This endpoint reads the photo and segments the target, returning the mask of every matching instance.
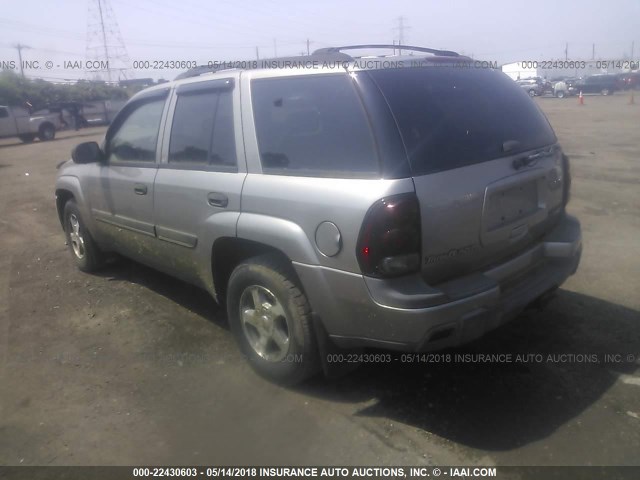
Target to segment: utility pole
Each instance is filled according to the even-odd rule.
[[[566,42],[565,49],[565,61],[569,60],[568,59],[568,42]]]
[[[307,56],[311,55],[310,54],[310,41],[307,37],[306,43],[307,51]]]
[[[23,45],[19,43],[14,45],[14,48],[16,48],[18,52],[21,76],[24,78],[23,65],[22,57],[21,52],[24,49],[30,49],[31,47]]]
[[[257,49],[255,49],[256,53],[256,59],[259,60],[260,60],[259,53],[259,48],[258,46],[254,47]]]

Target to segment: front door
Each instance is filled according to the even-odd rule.
[[[143,98],[128,105],[109,130],[105,142],[106,163],[97,166],[96,174],[91,177],[89,192],[92,214],[96,221],[97,233],[102,242],[109,244],[115,251],[145,263],[155,264],[154,254],[155,232],[153,213],[154,181],[157,171],[158,141],[160,126],[166,98],[166,94]]]

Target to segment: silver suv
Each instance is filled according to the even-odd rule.
[[[458,345],[473,340],[519,314],[525,307],[547,296],[576,271],[582,249],[579,221],[565,213],[570,187],[569,165],[545,116],[517,84],[499,71],[461,67],[471,59],[446,51],[404,46],[429,55],[374,59],[347,55],[344,47],[319,50],[311,56],[276,61],[288,68],[263,68],[209,72],[198,68],[174,82],[153,87],[134,96],[113,121],[101,145],[94,142],[80,144],[60,170],[56,183],[57,210],[75,261],[83,272],[99,267],[106,252],[117,252],[204,289],[227,309],[230,328],[254,369],[271,379],[292,384],[331,366],[326,353],[368,347],[417,352]],[[290,68],[295,61],[313,63],[314,68]]]

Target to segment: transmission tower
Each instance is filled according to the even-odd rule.
[[[129,57],[114,13],[108,0],[88,0],[88,16],[86,50],[86,60],[93,62],[85,71],[89,76],[110,82],[126,79],[133,77],[133,72],[130,68]]]
[[[405,41],[405,31],[411,28],[405,24],[405,17],[401,16],[397,18],[398,24],[399,25],[392,30],[398,30],[398,41],[399,45],[404,45]],[[401,55],[402,54],[401,50],[399,50],[399,54]]]

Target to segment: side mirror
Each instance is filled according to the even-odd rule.
[[[71,158],[75,163],[80,164],[97,163],[102,161],[104,157],[103,153],[100,149],[99,145],[95,142],[85,142],[77,145],[72,151]]]

